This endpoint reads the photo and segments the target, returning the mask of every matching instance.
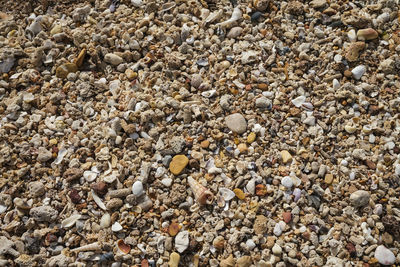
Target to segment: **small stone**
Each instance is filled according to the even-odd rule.
[[[168,233],[171,235],[169,236],[176,236],[180,230],[179,224],[175,222],[173,222],[169,225],[168,229]]]
[[[178,252],[181,253],[187,249],[189,245],[189,232],[187,231],[182,231],[178,233],[175,238],[175,247]]]
[[[251,239],[248,239],[246,242],[247,249],[250,251],[254,249],[256,246],[255,242]]]
[[[244,133],[247,129],[247,123],[245,119],[242,114],[237,113],[233,113],[235,114],[228,115],[225,119],[227,126],[230,130],[239,134],[240,134]]]
[[[284,187],[289,189],[290,188],[293,186],[293,181],[290,176],[286,176],[282,178],[281,183]]]
[[[324,180],[326,184],[330,185],[331,184],[332,184],[334,176],[332,175],[334,174],[329,174],[331,173],[325,175],[325,180]]]
[[[61,24],[57,24],[51,29],[50,34],[51,35],[53,36],[54,35],[62,32],[62,28]]]
[[[217,236],[213,241],[213,246],[218,249],[220,250],[224,249],[225,244],[225,240],[224,237],[220,236]]]
[[[365,163],[370,169],[375,170],[376,168],[376,164],[372,161],[368,159],[367,160],[366,158]]]
[[[291,161],[292,160],[292,156],[287,150],[283,150],[282,152],[281,150],[281,155],[283,163],[285,164]]]
[[[78,56],[74,61],[74,62],[79,69],[82,66],[84,58],[85,58],[86,54],[86,50],[85,48],[81,50]]]
[[[379,35],[378,32],[371,28],[366,28],[368,29],[362,29],[357,31],[357,36],[358,40],[362,40],[360,41],[367,40],[372,40],[378,38]]]
[[[110,227],[111,223],[111,217],[109,213],[106,213],[101,217],[100,222],[100,227],[103,229]]]
[[[255,234],[259,235],[260,233],[261,235],[266,233],[268,229],[267,228],[268,218],[263,215],[258,215],[257,217],[256,215],[255,223],[254,221],[253,227]]]
[[[38,154],[37,159],[38,161],[43,163],[46,162],[52,158],[52,153],[48,150],[42,147],[41,146],[38,150]]]
[[[358,80],[363,76],[366,71],[366,67],[364,65],[360,65],[356,67],[351,71],[351,72],[354,78],[354,79]]]
[[[289,223],[291,221],[292,217],[292,216],[291,212],[283,212],[282,216],[285,223]]]
[[[231,29],[230,30],[226,36],[228,38],[236,38],[241,35],[242,31],[243,33],[243,28],[241,27],[234,27]]]
[[[220,262],[220,267],[234,267],[235,265],[235,260],[232,254],[231,253],[228,257]]]
[[[132,194],[137,197],[140,197],[144,192],[143,183],[140,181],[136,181],[132,186]]]
[[[133,70],[129,68],[125,70],[125,75],[127,76],[128,80],[132,80],[137,78],[137,72],[133,71]]]
[[[354,206],[358,208],[364,206],[368,204],[370,199],[370,193],[366,191],[362,190],[357,190],[350,195],[350,203]]]
[[[115,54],[111,53],[109,53],[104,56],[104,61],[107,63],[109,63],[115,66],[121,64],[123,61],[123,59],[119,56]]]
[[[69,73],[73,73],[77,72],[78,68],[76,64],[72,63],[67,63],[60,65],[56,70],[56,76],[63,79],[67,78],[67,77]]]
[[[267,190],[265,185],[263,184],[258,184],[257,186],[256,184],[255,190],[255,194],[258,196],[265,196],[267,194]]]
[[[393,236],[387,232],[384,232],[382,235],[382,239],[383,243],[387,245],[391,245],[393,242]]]
[[[327,7],[327,1],[325,0],[314,0],[309,3],[312,8],[317,9],[321,9],[325,7],[326,5]]]
[[[202,78],[200,74],[196,74],[192,76],[191,81],[191,86],[192,86],[197,89],[198,88],[199,88],[202,82]]]
[[[357,36],[355,31],[356,30],[352,29],[347,33],[348,39],[349,37],[350,42],[355,42],[357,40]]]
[[[43,183],[38,181],[33,182],[29,183],[28,187],[29,187],[30,196],[34,198],[37,197],[39,197],[45,194],[45,187]]]
[[[252,143],[254,142],[256,138],[256,134],[253,132],[252,132],[248,135],[247,139],[247,143],[251,144]]]
[[[271,100],[270,100],[265,97],[259,97],[261,98],[257,98],[255,104],[257,108],[262,109],[270,109],[272,106]]]
[[[178,267],[180,259],[180,255],[178,253],[174,252],[173,251],[170,255],[170,259],[168,263],[169,267]]]
[[[275,243],[276,244],[272,247],[272,251],[274,255],[280,255],[282,253],[282,249],[279,245]]]
[[[387,265],[392,265],[395,263],[396,259],[396,258],[393,252],[382,245],[381,245],[377,247],[375,251],[374,256],[378,261],[380,264]]]
[[[346,249],[348,250],[351,257],[356,257],[357,253],[356,255],[356,249],[353,243],[349,242],[346,245]]]
[[[69,196],[72,202],[72,203],[77,204],[79,204],[81,200],[81,196],[79,194],[78,190],[74,188],[73,187],[70,191]]]
[[[189,163],[189,159],[184,155],[177,155],[173,157],[171,162],[169,166],[169,170],[175,175],[179,175],[187,165]]]
[[[95,183],[91,185],[91,189],[93,189],[93,190],[97,195],[101,197],[105,195],[107,193],[108,189],[108,187],[106,183],[102,181]]]
[[[35,207],[31,209],[29,213],[35,221],[42,222],[51,222],[55,221],[58,215],[58,211],[49,206],[38,206],[40,207]]]
[[[237,197],[241,200],[245,199],[246,195],[245,194],[241,189],[237,188],[236,187],[233,191]]]
[[[363,42],[354,42],[356,43],[352,43],[347,49],[346,55],[345,56],[348,61],[351,62],[357,61],[359,56],[360,50],[361,52],[364,48],[365,50],[365,43]]]
[[[244,256],[240,257],[237,261],[236,266],[239,267],[247,267],[251,266],[252,262],[251,257],[249,256]]]
[[[276,223],[273,230],[274,235],[278,237],[282,234],[282,229],[280,225],[280,223]]]
[[[201,147],[205,149],[209,147],[210,143],[210,141],[206,140],[205,140],[201,142],[200,145]]]
[[[118,198],[114,198],[110,200],[109,200],[106,205],[107,209],[110,210],[116,209],[121,207],[123,206],[123,202],[122,199]]]
[[[118,222],[116,222],[111,226],[111,230],[114,232],[118,232],[122,230],[123,229],[122,225]]]
[[[239,152],[242,153],[247,152],[248,149],[246,144],[242,143],[240,144],[239,144],[237,148],[238,148]]]

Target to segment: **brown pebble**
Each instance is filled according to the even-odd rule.
[[[282,217],[283,215],[283,219],[285,223],[289,223],[291,221],[292,217],[291,212],[283,212]]]
[[[205,149],[209,147],[210,143],[210,141],[206,140],[205,140],[201,142],[200,145],[201,147]]]
[[[69,196],[71,200],[74,204],[76,204],[80,203],[81,198],[77,189],[73,188],[70,191]]]
[[[371,169],[375,170],[376,168],[376,164],[372,161],[368,159],[366,159],[365,162],[366,165]]]
[[[108,191],[108,187],[106,183],[102,181],[96,183],[91,185],[91,187],[97,195],[102,196],[106,195],[107,191]]]
[[[356,255],[356,250],[355,246],[351,243],[349,243],[351,242],[347,243],[346,248],[348,250],[351,257],[355,257]]]

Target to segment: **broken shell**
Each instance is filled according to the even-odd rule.
[[[213,199],[213,195],[211,191],[210,191],[195,180],[192,177],[188,177],[188,183],[191,188],[198,203],[202,205],[207,204],[211,204]]]
[[[344,127],[346,132],[351,134],[357,131],[357,128],[355,126],[351,125],[347,125]]]
[[[77,214],[73,215],[63,220],[61,224],[62,228],[68,228],[73,226],[81,217],[81,215],[80,214]]]
[[[117,244],[118,250],[125,254],[128,254],[129,253],[131,249],[130,245],[129,245],[124,242],[125,241],[121,239],[117,241]]]
[[[201,94],[203,97],[210,98],[214,96],[216,92],[216,90],[214,89],[207,91],[201,93]]]
[[[99,242],[93,242],[95,243],[88,244],[71,250],[71,252],[75,252],[76,253],[84,251],[97,251],[101,250],[101,246]]]
[[[116,222],[112,225],[112,226],[111,228],[113,232],[118,232],[123,229],[123,228],[120,223]]]
[[[141,0],[131,0],[131,4],[135,7],[141,7],[143,5],[143,1]]]
[[[238,20],[242,17],[242,10],[241,12],[240,8],[236,7],[233,12],[231,18],[223,22],[216,24],[218,26],[224,27],[228,27],[232,25],[232,23],[233,23]]]
[[[91,191],[93,199],[95,202],[101,209],[106,210],[107,210],[106,206],[105,205],[102,201],[93,190],[93,188]]]
[[[92,182],[97,178],[98,174],[96,172],[92,171],[86,171],[83,173],[83,177],[84,177],[86,181],[91,182]]]
[[[301,107],[305,102],[306,98],[305,96],[300,96],[296,98],[291,101],[293,104],[294,105],[297,107]]]
[[[220,188],[219,190],[219,194],[222,196],[225,201],[228,201],[234,198],[235,197],[235,193],[231,190],[227,188]]]
[[[111,217],[109,213],[106,213],[101,217],[100,222],[100,227],[104,229],[104,228],[108,228],[110,225],[111,221]]]

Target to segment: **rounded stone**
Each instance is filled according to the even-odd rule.
[[[136,196],[137,197],[141,196],[144,192],[143,185],[141,181],[136,181],[132,186],[132,194]]]
[[[350,202],[352,206],[356,207],[360,207],[364,206],[368,204],[370,199],[370,193],[364,190],[357,190],[350,195]]]
[[[284,187],[289,188],[291,188],[293,186],[293,182],[290,176],[286,176],[282,178],[281,183]]]
[[[115,54],[111,53],[109,53],[105,55],[104,60],[106,63],[110,63],[110,64],[115,66],[121,64],[123,61],[123,59],[119,56]]]
[[[235,114],[228,115],[225,119],[226,124],[228,128],[232,131],[236,133],[241,134],[245,132],[247,128],[247,123],[245,119],[242,114],[237,113],[233,113]]]
[[[174,156],[169,166],[169,170],[175,175],[179,175],[187,165],[189,163],[189,159],[184,155],[178,155]]]
[[[374,256],[378,261],[380,264],[385,265],[392,265],[395,263],[396,259],[396,258],[393,252],[382,245],[381,245],[377,247],[375,251]]]

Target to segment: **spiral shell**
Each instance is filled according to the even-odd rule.
[[[191,177],[188,177],[188,183],[192,190],[194,194],[196,200],[199,204],[203,205],[207,204],[211,204],[213,200],[213,196],[212,192],[203,186],[198,182]]]

